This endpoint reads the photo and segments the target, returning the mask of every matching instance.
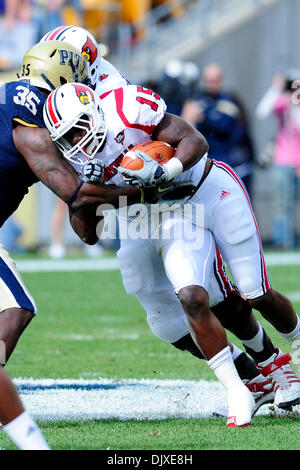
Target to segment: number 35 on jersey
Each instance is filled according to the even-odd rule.
[[[13,97],[13,99],[14,103],[18,105],[24,106],[28,109],[30,110],[33,115],[36,115],[37,111],[37,106],[40,102],[40,100],[34,92],[26,87],[21,85],[20,85],[16,87],[17,94]]]

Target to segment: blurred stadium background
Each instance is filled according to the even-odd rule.
[[[57,263],[50,260],[31,259],[48,257],[48,249],[51,242],[51,223],[55,201],[54,195],[40,183],[33,187],[20,206],[9,227],[0,230],[1,242],[18,239],[18,243],[7,247],[13,254],[24,251],[30,254],[15,257],[25,283],[36,299],[40,314],[22,337],[8,365],[9,374],[16,379],[26,407],[41,423],[41,427],[51,447],[61,449],[299,449],[299,411],[286,416],[277,415],[273,408],[260,411],[253,425],[242,432],[225,433],[222,419],[198,419],[211,415],[217,398],[222,403],[223,399],[206,364],[154,337],[146,323],[144,313],[136,298],[125,294],[116,259],[109,257],[93,261],[76,258],[84,247],[66,222],[63,236],[67,254],[74,258]],[[234,91],[246,110],[255,158],[251,162],[252,182],[251,196],[265,247],[272,246],[272,216],[277,188],[272,179],[272,155],[264,150],[272,148],[279,122],[271,115],[265,119],[257,119],[257,107],[277,73],[285,77],[288,70],[300,68],[300,0],[6,0],[0,0],[0,83],[13,80],[25,52],[49,30],[65,24],[82,26],[90,30],[100,43],[102,52],[130,81],[157,89],[166,100],[170,110],[177,104],[172,98],[192,98],[196,85],[202,85],[202,72],[208,63],[217,63],[224,71],[225,89]],[[267,253],[267,260],[273,285],[289,296],[298,311],[300,307],[299,279],[300,271],[299,253],[273,253]],[[140,402],[131,395],[125,403],[122,382],[129,380],[129,389],[133,390],[138,380],[150,378],[145,397],[141,383],[137,391]],[[277,346],[290,352],[291,348],[259,315],[260,321]],[[0,432],[0,448],[10,449],[15,446]],[[292,221],[299,213],[293,208],[285,214]],[[178,388],[178,379],[187,382],[188,391]],[[149,389],[154,391],[157,400],[149,398]],[[178,419],[162,419],[166,408],[169,417]],[[132,412],[133,419],[127,421],[127,411]],[[281,250],[299,247],[296,243]],[[164,395],[163,380],[168,389]],[[63,392],[64,401],[59,397],[58,392]]]
[[[207,63],[218,63],[224,70],[226,89],[233,90],[240,98],[247,111],[255,152],[255,158],[252,168],[253,176],[252,199],[265,246],[270,242],[272,235],[271,220],[274,189],[270,181],[271,165],[264,166],[259,164],[259,157],[276,133],[277,123],[273,117],[259,121],[256,116],[256,108],[261,98],[270,85],[276,73],[284,74],[288,69],[298,67],[300,60],[300,31],[298,25],[300,6],[298,0],[94,0],[14,0],[7,2],[1,0],[0,7],[2,14],[0,25],[0,35],[5,41],[0,48],[0,78],[2,82],[12,79],[25,51],[48,30],[62,24],[74,24],[85,27],[92,32],[99,42],[104,55],[133,83],[145,84],[154,86],[162,80],[171,61],[183,64],[193,63],[200,74],[197,80],[201,78],[201,72]],[[23,232],[19,242],[23,248],[30,251],[50,244],[50,227],[54,196],[41,185],[36,185],[21,205],[15,217]],[[64,237],[65,244],[70,247],[81,247],[80,242],[66,223]],[[16,3],[17,18],[14,24],[10,23],[11,10]]]

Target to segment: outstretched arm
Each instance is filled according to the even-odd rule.
[[[78,175],[68,161],[61,156],[56,146],[51,140],[48,130],[40,128],[31,128],[22,126],[18,126],[13,130],[13,135],[15,146],[23,156],[31,169],[36,176],[63,201],[68,202],[76,191],[81,181]],[[131,187],[119,187],[112,185],[93,185],[85,182],[81,187],[71,206],[74,211],[87,206],[96,208],[100,204],[110,204],[117,208],[119,205],[119,196],[127,196],[127,205],[140,202],[141,198],[141,194],[138,189]]]

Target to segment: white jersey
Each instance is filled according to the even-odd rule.
[[[213,263],[214,251],[214,243],[208,232],[204,230],[206,242],[193,256],[187,247],[184,256],[187,263],[190,258],[192,268],[186,270],[193,275],[187,279],[184,271],[179,275],[179,279],[173,279],[172,274],[166,275],[164,263],[156,248],[144,240],[121,240],[121,247],[118,254],[124,285],[128,293],[137,295],[142,305],[147,304],[145,296],[150,295],[153,299],[151,305],[157,301],[161,305],[163,292],[168,296],[174,287],[176,291],[184,285],[204,285],[209,293],[211,305],[219,304],[233,290],[219,259]],[[101,96],[101,105],[108,130],[105,144],[103,150],[95,156],[106,163],[105,180],[106,184],[125,185],[123,178],[117,170],[125,153],[139,143],[150,140],[152,134],[155,128],[162,120],[166,112],[166,104],[162,98],[151,90],[136,85],[128,85],[114,90],[108,89]],[[164,339],[174,341],[188,332],[184,313],[174,293],[172,306],[169,298],[170,309],[178,318],[170,323],[171,332],[167,334],[164,329]],[[204,156],[196,165],[175,179],[181,180],[192,179],[197,185],[201,178],[207,156]],[[178,264],[178,254],[176,251],[174,264],[170,255],[167,261],[168,272],[179,272],[172,267]],[[149,322],[152,326],[152,309],[146,308]],[[172,332],[172,322],[175,322],[176,334]],[[194,263],[194,256],[199,262]],[[201,266],[206,266],[201,272]],[[215,272],[211,269],[214,264]],[[135,256],[138,251],[139,257]]]
[[[101,105],[105,121],[108,129],[105,144],[103,150],[94,157],[100,159],[106,164],[105,175],[105,182],[115,184],[121,186],[125,185],[123,178],[117,171],[126,152],[140,143],[151,139],[151,135],[164,116],[166,109],[166,105],[162,98],[150,90],[134,85],[128,85],[128,86],[109,91],[101,97]]]
[[[105,93],[111,90],[123,87],[129,84],[128,80],[109,62],[103,58],[101,58],[101,73],[98,82],[96,83],[96,87],[95,92],[100,96]]]
[[[248,197],[241,183],[231,168],[220,162],[214,162],[213,167],[205,180],[191,200],[192,204],[204,206],[204,220],[198,218],[196,222],[198,226],[210,231],[215,241],[231,271],[236,285],[246,298],[255,298],[267,292],[270,288],[257,226]],[[162,120],[166,111],[166,105],[163,99],[154,92],[139,86],[131,85],[105,93],[102,97],[102,106],[108,129],[107,139],[103,151],[96,156],[106,163],[105,178],[106,183],[113,183],[117,185],[124,185],[123,179],[117,170],[125,153],[136,145],[146,140],[150,140],[155,128]],[[174,181],[191,180],[197,186],[203,174],[206,159],[205,155],[192,167],[176,177]],[[172,280],[169,274],[169,278],[174,286],[182,285],[176,280]],[[198,280],[195,274],[194,283]],[[211,242],[208,237],[207,245]],[[175,275],[178,270],[174,269]]]
[[[125,153],[135,146],[145,141],[150,140],[152,134],[165,115],[167,108],[165,101],[156,93],[149,89],[134,85],[129,85],[113,90],[109,90],[105,93],[101,95],[101,105],[105,120],[108,130],[105,144],[103,150],[94,157],[100,159],[106,164],[105,175],[105,182],[121,186],[125,185],[122,175],[118,173],[117,169],[120,165],[123,157]],[[203,173],[207,156],[204,156],[197,164],[174,179],[174,181],[182,181],[191,180],[196,186],[201,178]]]

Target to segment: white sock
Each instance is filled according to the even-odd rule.
[[[43,436],[39,428],[33,419],[27,411],[24,411],[12,421],[2,427],[2,428],[6,433],[14,442],[20,450],[50,450],[50,449]]]
[[[239,349],[236,345],[232,344],[232,348],[231,352],[233,360],[234,362],[243,352],[243,351]]]
[[[244,385],[239,376],[235,367],[229,345],[227,347],[225,348],[207,362],[212,371],[213,371],[218,379],[224,386],[226,390],[237,386],[240,387]]]
[[[264,349],[264,345],[263,341],[264,337],[264,332],[262,327],[259,323],[259,330],[258,332],[252,339],[248,340],[241,340],[242,343],[247,347],[251,349],[256,352],[259,352],[263,350]]]
[[[280,335],[287,341],[290,343],[291,343],[296,340],[300,339],[300,320],[298,314],[297,316],[297,324],[294,330],[289,333],[283,333],[277,330]]]

